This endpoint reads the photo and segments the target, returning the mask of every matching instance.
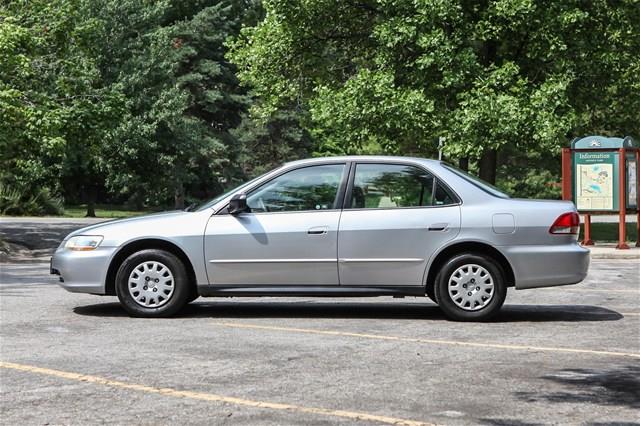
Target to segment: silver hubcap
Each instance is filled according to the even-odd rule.
[[[161,263],[156,261],[149,261],[140,264],[134,268],[129,277],[128,282],[129,293],[137,304],[144,307],[158,307],[163,305],[168,302],[174,293],[175,285],[172,273],[168,267]]]
[[[453,272],[449,279],[448,288],[449,295],[452,301],[459,307],[465,310],[470,311],[478,310],[486,306],[492,300],[494,293],[494,284],[492,276],[486,269],[479,265],[475,264],[467,264],[460,267]]]

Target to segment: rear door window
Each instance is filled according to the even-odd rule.
[[[438,182],[432,174],[418,167],[399,164],[375,164],[363,163],[356,166],[351,195],[348,205],[352,208],[362,209],[389,208],[404,208],[454,204],[455,200],[448,189]]]

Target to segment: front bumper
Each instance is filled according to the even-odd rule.
[[[590,260],[590,251],[574,243],[565,245],[550,246],[546,245],[524,246],[504,246],[499,248],[510,263],[514,271],[516,289],[522,289],[575,284],[581,282],[587,276]]]
[[[115,247],[100,247],[91,251],[73,251],[60,248],[56,251],[51,259],[51,273],[60,276],[60,285],[65,289],[71,292],[75,292],[97,294],[106,294],[105,284],[108,267],[111,259],[117,248]]]

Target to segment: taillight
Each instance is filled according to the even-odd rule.
[[[558,217],[548,231],[552,234],[570,234],[577,235],[579,232],[580,221],[580,217],[576,212],[571,212],[562,214]]]

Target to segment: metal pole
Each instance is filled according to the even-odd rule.
[[[591,215],[589,214],[585,214],[584,217],[584,229],[585,233],[584,238],[582,242],[582,245],[594,245],[594,243],[592,239],[591,238]]]
[[[636,186],[637,193],[636,196],[636,202],[637,222],[636,220],[637,240],[635,246],[640,248],[640,149],[636,149],[636,181],[637,179]]]
[[[618,150],[619,156],[619,231],[619,240],[616,249],[629,249],[629,247],[626,243],[626,166],[625,148],[621,148]]]
[[[571,148],[562,148],[562,200],[572,200],[572,190],[571,192],[572,185],[571,178]]]

